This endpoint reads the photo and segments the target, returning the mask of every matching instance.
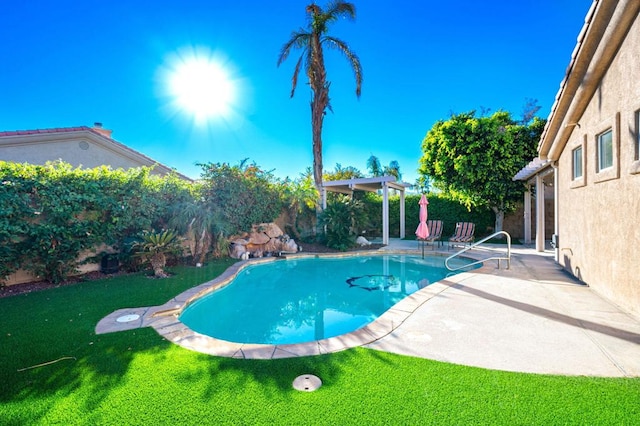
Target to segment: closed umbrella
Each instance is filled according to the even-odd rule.
[[[422,256],[424,259],[424,242],[429,236],[429,230],[426,222],[427,222],[428,213],[427,209],[428,201],[425,195],[423,194],[419,202],[420,207],[419,214],[419,221],[420,221],[415,233],[418,239],[422,241]]]

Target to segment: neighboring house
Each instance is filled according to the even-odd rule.
[[[544,203],[537,202],[544,193],[545,183],[553,189],[555,199],[553,236],[556,259],[563,267],[596,291],[635,315],[640,315],[640,263],[638,255],[640,245],[640,0],[595,0],[588,14],[538,147],[539,157],[513,177],[536,187],[536,216],[544,221]],[[544,226],[536,228],[536,247],[543,251],[545,241]]]
[[[61,160],[75,167],[92,168],[104,165],[109,166],[113,169],[126,169],[144,166],[154,166],[152,173],[162,175],[166,175],[174,170],[142,154],[111,138],[111,130],[104,129],[100,123],[95,123],[93,128],[84,126],[74,127],[19,131],[0,131],[0,160],[22,163],[39,164],[44,164],[49,161]],[[185,176],[178,174],[182,178],[192,180]]]

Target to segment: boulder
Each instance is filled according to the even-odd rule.
[[[368,246],[372,244],[372,243],[368,241],[365,237],[361,236],[358,236],[356,240],[356,244],[358,244],[360,246]]]
[[[274,223],[264,223],[252,226],[252,231],[248,234],[234,236],[229,240],[231,243],[230,256],[239,259],[244,259],[250,257],[262,257],[265,255],[276,255],[280,252],[296,252],[302,250],[288,235],[283,233],[280,227]]]
[[[284,234],[280,227],[274,223],[264,223],[253,226],[253,232],[261,232],[267,235],[271,239],[280,237]]]
[[[281,251],[292,252],[296,252],[300,251],[299,247],[298,246],[293,239],[290,239],[282,243],[282,246]]]
[[[262,232],[252,232],[249,236],[249,243],[255,245],[259,245],[266,244],[270,239],[270,237],[266,234]]]
[[[241,244],[233,244],[231,247],[230,251],[230,255],[232,258],[239,259],[243,259],[243,256],[246,254],[248,258],[248,253],[246,249],[246,246]]]
[[[276,252],[280,250],[281,243],[279,239],[272,238],[266,244],[265,243],[263,248],[265,252]]]

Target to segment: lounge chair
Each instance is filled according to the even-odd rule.
[[[467,244],[471,245],[474,241],[475,224],[470,222],[457,222],[455,230],[454,235],[449,238],[449,249],[457,245],[462,245],[463,247]]]
[[[428,237],[422,241],[433,243],[433,246],[435,250],[436,242],[439,246],[442,243],[441,238],[443,226],[443,222],[440,220],[427,220],[427,226],[429,230],[429,237]]]

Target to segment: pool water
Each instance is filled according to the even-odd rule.
[[[408,295],[453,274],[444,267],[444,258],[439,256],[421,257],[402,255],[369,255],[362,256],[289,259],[254,265],[243,269],[230,284],[190,304],[180,315],[180,321],[196,332],[219,339],[241,343],[280,344],[300,343],[328,338],[354,331],[372,322],[390,308]],[[454,259],[460,262],[455,266],[469,263],[463,259]]]

